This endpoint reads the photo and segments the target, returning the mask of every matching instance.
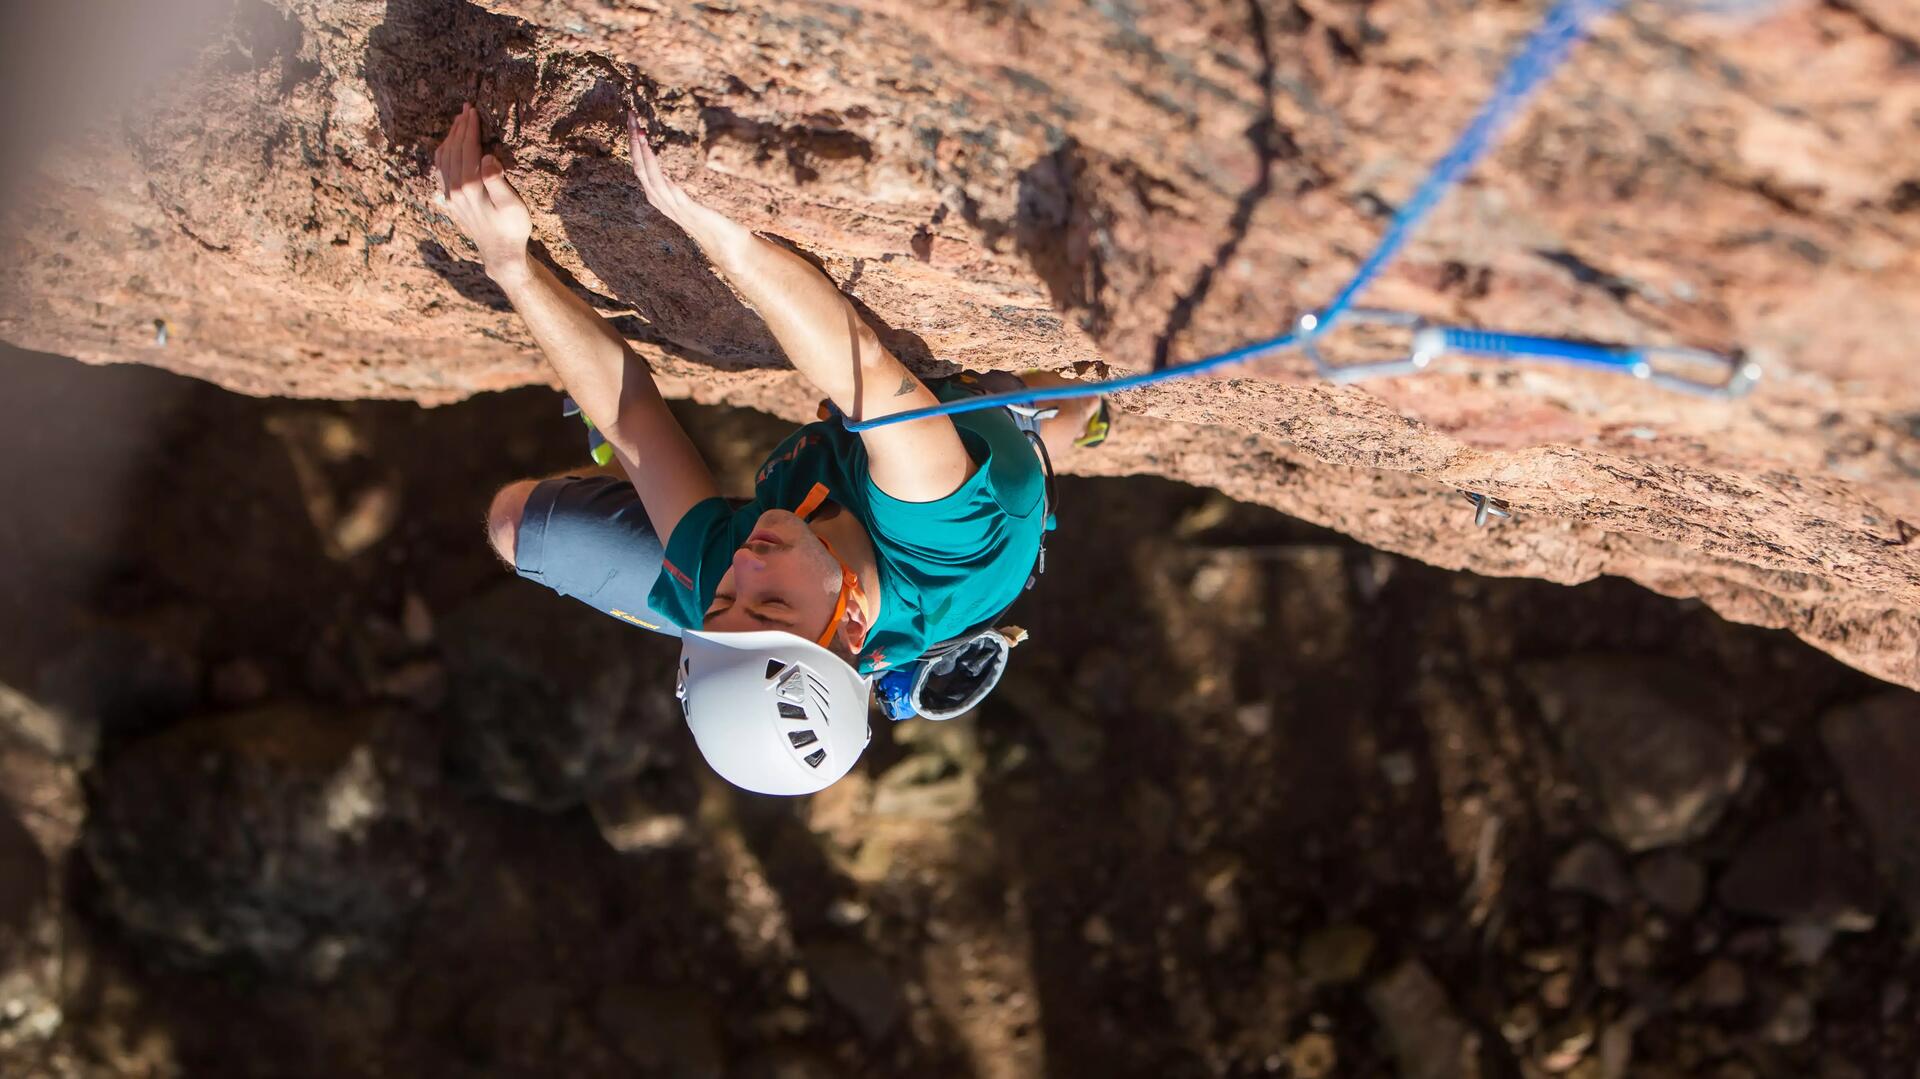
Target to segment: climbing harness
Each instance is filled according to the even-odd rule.
[[[918,718],[939,721],[955,718],[978,706],[997,686],[1006,671],[1013,648],[1028,638],[1025,629],[1001,624],[1018,600],[1018,595],[996,614],[958,635],[930,646],[919,658],[878,674],[873,687],[884,714],[894,722]],[[1059,497],[1054,467],[1040,432],[1040,424],[1058,410],[1016,404],[1006,406],[1010,418],[1026,437],[1040,461],[1043,475],[1043,526],[1035,562],[1020,594],[1032,589],[1046,570],[1046,534],[1056,529]],[[979,394],[1018,379],[1009,373],[965,371],[953,377],[952,382]],[[1090,445],[1104,439],[1108,422],[1103,410],[1097,417],[1098,435]],[[839,414],[828,401],[822,403],[823,417]],[[1096,436],[1093,423],[1082,439]]]
[[[1623,0],[1559,0],[1502,75],[1492,96],[1390,222],[1377,245],[1334,299],[1321,310],[1303,315],[1288,333],[1193,361],[1110,380],[1055,387],[1031,388],[953,401],[866,421],[844,421],[848,430],[858,432],[919,419],[1080,397],[1092,392],[1115,393],[1193,376],[1314,343],[1348,316],[1362,317],[1352,307],[1356,298],[1380,274],[1445,195],[1491,148],[1499,133],[1561,63],[1592,21],[1615,10]],[[1349,365],[1338,381],[1418,372],[1440,353],[1448,351],[1500,359],[1527,358],[1573,363],[1631,375],[1664,387],[1720,397],[1735,397],[1749,389],[1760,375],[1757,364],[1689,349],[1630,348],[1446,327],[1426,327],[1439,332],[1426,340],[1443,348],[1423,352],[1417,344],[1409,359],[1383,365]],[[1684,361],[1683,368],[1717,367],[1725,376],[1687,375],[1668,370],[1655,361]],[[1329,365],[1316,352],[1310,353],[1322,375],[1343,370]]]

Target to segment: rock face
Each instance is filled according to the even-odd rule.
[[[404,749],[406,726],[379,715],[333,716],[295,707],[277,707],[184,723],[137,744],[105,766],[83,848],[100,881],[103,906],[113,919],[169,957],[191,965],[244,962],[278,973],[324,981],[334,976],[344,961],[381,951],[404,928],[454,847],[443,824],[437,824],[430,801],[432,754]]]
[[[1645,851],[1700,837],[1715,824],[1746,775],[1746,753],[1727,731],[1714,688],[1674,665],[1628,657],[1596,656],[1530,666],[1523,672],[1602,824],[1630,851]]]
[[[1481,96],[1538,5],[1133,0],[1110,4],[910,2],[608,5],[595,0],[227,0],[191,68],[141,96],[144,109],[59,123],[71,137],[18,187],[0,237],[0,339],[85,360],[158,364],[252,393],[449,400],[549,377],[523,331],[428,199],[428,150],[462,100],[473,99],[534,213],[546,254],[656,365],[670,392],[806,415],[811,405],[762,328],[676,231],[643,207],[617,142],[621,112],[633,105],[656,127],[667,167],[713,204],[814,254],[916,368],[1020,367],[1099,357],[1131,371],[1271,336],[1328,299]],[[1908,373],[1920,329],[1920,160],[1908,135],[1920,103],[1911,8],[1886,0],[1784,5],[1762,18],[1719,22],[1656,5],[1611,18],[1368,299],[1464,324],[1743,351],[1769,372],[1757,393],[1736,404],[1705,403],[1597,373],[1452,365],[1414,381],[1334,389],[1295,354],[1215,382],[1185,382],[1129,396],[1127,437],[1075,467],[1203,482],[1444,566],[1573,582],[1611,573],[1795,634],[1878,676],[1920,687],[1920,386]],[[1476,533],[1458,490],[1505,498],[1517,519]]]

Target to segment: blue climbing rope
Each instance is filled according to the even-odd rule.
[[[1397,212],[1374,251],[1335,298],[1317,317],[1317,325],[1303,321],[1304,329],[1322,334],[1350,307],[1358,295],[1379,275],[1450,189],[1459,182],[1490,149],[1505,126],[1562,62],[1593,20],[1619,6],[1620,0],[1560,0],[1502,75],[1491,98],[1404,206]]]
[[[1332,301],[1318,312],[1303,315],[1295,329],[1276,337],[1186,363],[1104,381],[1023,390],[973,397],[866,421],[844,421],[848,430],[858,432],[918,419],[1085,396],[1095,392],[1119,392],[1198,375],[1305,344],[1328,331],[1347,314],[1355,299],[1385,268],[1440,201],[1490,149],[1505,126],[1556,69],[1593,21],[1617,8],[1622,0],[1559,0],[1503,73],[1491,97],[1407,202],[1397,211],[1376,247]],[[1599,362],[1597,353],[1581,352],[1578,358]],[[1551,358],[1576,358],[1564,352],[1549,352]]]

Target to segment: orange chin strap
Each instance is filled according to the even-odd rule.
[[[793,512],[803,520],[808,519],[826,500],[830,493],[824,485],[816,482],[811,488],[800,504]]]
[[[815,643],[828,648],[846,613],[850,602],[856,603],[861,612],[869,616],[871,609],[857,575],[838,555],[829,541],[815,533],[816,537],[840,566],[841,583],[834,610],[822,634]],[[815,483],[794,513],[805,522],[826,500],[829,494],[824,484]]]

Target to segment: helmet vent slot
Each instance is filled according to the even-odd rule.
[[[800,706],[781,700],[777,705],[778,711],[781,717],[792,720],[804,720],[808,718],[805,710]]]
[[[787,733],[792,747],[799,748],[814,744],[819,740],[816,735],[811,729]]]
[[[817,769],[827,756],[827,752],[823,747],[808,755],[804,759],[806,764]]]
[[[764,677],[769,680],[773,679],[779,675],[785,669],[785,665],[779,659],[770,659],[767,663]]]

